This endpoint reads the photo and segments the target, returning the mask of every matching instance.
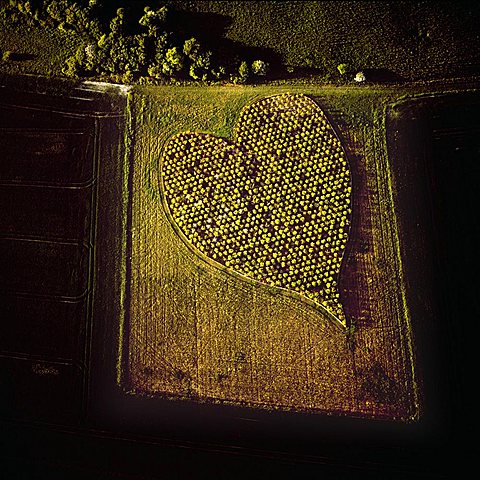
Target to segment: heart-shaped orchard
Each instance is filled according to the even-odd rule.
[[[303,94],[281,94],[261,99],[243,109],[235,126],[232,141],[206,133],[186,132],[175,135],[166,143],[161,160],[161,189],[169,218],[177,232],[188,246],[210,263],[246,280],[259,282],[296,296],[316,307],[345,326],[346,321],[338,289],[339,274],[348,236],[351,213],[351,177],[347,159],[341,143],[322,110],[313,100]]]

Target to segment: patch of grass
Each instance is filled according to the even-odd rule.
[[[62,69],[67,58],[75,53],[82,40],[80,36],[58,29],[42,28],[35,26],[30,26],[24,23],[14,24],[4,17],[0,17],[0,52],[11,51],[10,58],[1,62],[0,69],[4,72],[12,74],[35,74],[45,76],[63,76]]]

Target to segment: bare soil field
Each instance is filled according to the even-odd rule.
[[[2,148],[2,161],[0,167],[0,204],[2,211],[0,218],[0,296],[1,312],[0,339],[0,376],[2,388],[0,415],[15,418],[70,422],[77,421],[83,407],[84,387],[87,377],[94,292],[98,285],[94,278],[96,269],[101,262],[96,259],[97,239],[97,213],[100,170],[104,164],[118,165],[118,145],[123,143],[123,128],[114,104],[118,100],[74,89],[76,84],[29,77],[2,76],[0,80],[0,140]],[[116,128],[122,131],[119,141],[115,136]]]

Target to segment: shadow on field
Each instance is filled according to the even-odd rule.
[[[267,48],[248,46],[236,41],[226,38],[227,33],[233,22],[232,18],[228,16],[214,13],[194,12],[180,11],[178,10],[169,12],[168,22],[176,26],[177,36],[181,39],[196,38],[207,48],[217,52],[220,63],[226,65],[246,60],[249,64],[255,60],[259,59],[268,63],[272,72],[280,71],[282,60],[281,56],[271,49]]]
[[[17,61],[19,62],[33,60],[37,58],[37,55],[26,53],[17,53],[13,52],[9,55],[8,59],[11,61]]]
[[[401,83],[406,80],[400,75],[388,69],[382,68],[371,68],[369,69],[364,69],[362,70],[366,77],[369,82],[390,84],[397,83]]]

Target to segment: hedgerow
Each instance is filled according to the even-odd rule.
[[[201,44],[196,37],[187,37],[179,31],[179,26],[170,20],[170,10],[165,5],[154,9],[146,5],[141,15],[137,17],[127,9],[119,7],[111,18],[106,18],[106,7],[98,0],[82,1],[61,0],[39,1],[11,0],[2,10],[2,15],[8,15],[12,22],[25,22],[47,28],[57,28],[82,37],[82,43],[75,54],[66,60],[63,73],[70,77],[89,76],[110,77],[127,81],[167,81],[171,79],[202,81],[229,81],[235,83],[246,83],[252,75],[265,75],[268,69],[268,64],[259,58],[250,64],[243,58],[227,58]]]

